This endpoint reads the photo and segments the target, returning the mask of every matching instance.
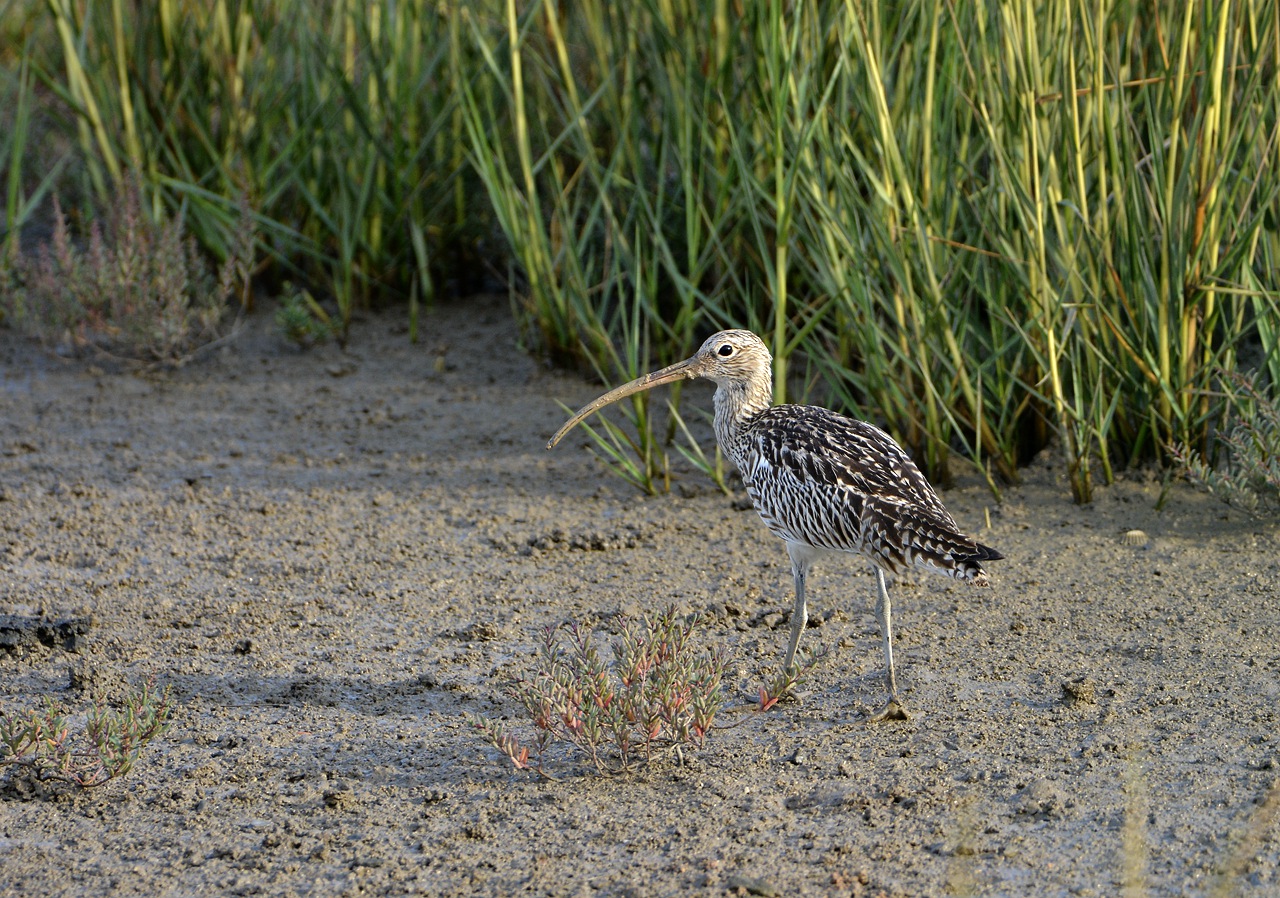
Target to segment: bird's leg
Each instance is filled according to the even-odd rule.
[[[884,707],[870,718],[873,723],[889,719],[909,719],[907,714],[899,699],[892,650],[892,611],[884,574],[878,565],[875,569],[879,597],[875,610],[882,637],[885,659],[888,690],[888,699]]]
[[[878,600],[875,611],[882,637],[885,659],[887,683],[891,700],[897,696],[896,678],[892,647],[892,612],[884,572],[877,566],[875,570],[878,592]]]
[[[792,557],[792,564],[795,592],[795,603],[791,617],[791,627],[789,644],[783,667],[784,673],[789,673],[794,665],[800,637],[807,624],[807,611],[805,595],[805,584],[807,576],[808,565]]]

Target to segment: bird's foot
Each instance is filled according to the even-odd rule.
[[[910,716],[898,696],[895,694],[890,696],[885,705],[878,711],[869,717],[869,722],[877,723],[889,720],[909,720]]]

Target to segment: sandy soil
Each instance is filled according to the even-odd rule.
[[[360,325],[352,346],[301,353],[280,344],[266,315],[213,357],[175,373],[141,376],[51,358],[0,331],[0,615],[92,622],[71,653],[57,641],[0,652],[0,701],[7,710],[32,707],[46,694],[83,707],[94,690],[113,696],[153,675],[174,689],[176,722],[130,775],[89,793],[38,793],[0,772],[0,893],[7,895],[718,895],[1117,895],[1179,895],[1280,895],[1280,612],[1276,525],[1248,518],[1182,486],[1157,513],[1158,483],[1138,477],[1101,490],[1092,507],[1073,507],[1052,458],[1031,467],[998,507],[974,479],[943,496],[958,521],[1006,554],[986,592],[920,573],[895,582],[899,675],[913,720],[872,725],[864,717],[882,698],[880,647],[871,610],[875,581],[859,559],[817,570],[806,645],[832,648],[798,702],[729,717],[702,749],[624,776],[602,778],[570,754],[553,757],[556,783],[514,771],[468,727],[463,715],[517,716],[500,683],[528,668],[540,627],[575,618],[605,627],[661,604],[717,612],[710,636],[729,650],[734,692],[753,692],[781,661],[791,597],[785,550],[755,517],[688,472],[673,497],[645,498],[601,470],[580,432],[551,454],[543,446],[570,406],[595,396],[594,385],[542,369],[519,350],[504,302],[483,300],[434,312],[418,345],[409,344],[398,317]],[[691,385],[691,401],[709,403],[710,386]],[[1141,546],[1121,541],[1131,528],[1149,535]],[[1063,688],[1084,679],[1081,699]]]

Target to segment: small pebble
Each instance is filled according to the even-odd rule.
[[[1089,678],[1081,677],[1072,680],[1064,681],[1061,685],[1064,701],[1070,704],[1096,704],[1096,689],[1094,683]]]
[[[739,875],[733,875],[726,878],[725,885],[728,890],[743,890],[749,894],[763,896],[767,898],[779,898],[782,894],[781,890],[771,882],[762,878],[751,877]]]

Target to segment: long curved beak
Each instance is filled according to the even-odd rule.
[[[698,377],[701,373],[696,356],[643,376],[611,390],[580,409],[551,437],[547,444],[547,449],[553,449],[572,428],[598,410],[623,398],[657,386],[679,380]]]

